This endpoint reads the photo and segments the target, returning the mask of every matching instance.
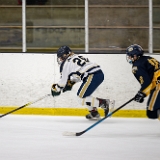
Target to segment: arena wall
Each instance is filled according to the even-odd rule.
[[[51,86],[52,84],[57,82],[60,76],[59,73],[59,67],[57,63],[56,56],[55,54],[39,54],[9,53],[0,53],[0,58],[0,114],[3,114],[11,110],[33,101],[47,94],[50,94]],[[131,71],[131,65],[127,63],[125,54],[86,54],[90,61],[94,61],[100,65],[105,75],[105,79],[103,83],[99,87],[93,95],[98,97],[105,98],[114,99],[116,102],[115,109],[122,105],[129,100],[136,94],[140,87],[139,83],[137,81],[134,77]],[[87,107],[79,104],[77,96],[77,91],[81,83],[77,83],[72,90],[64,93],[57,97],[50,96],[38,102],[24,108],[14,113],[17,114],[25,114],[48,115],[65,115],[82,116],[87,113]],[[144,103],[141,104],[134,101],[127,105],[118,112],[114,114],[114,116],[123,117],[146,117],[145,113],[146,103],[148,98],[146,98]],[[160,60],[160,55],[154,55],[154,57]],[[103,115],[103,111],[99,109],[101,115]]]

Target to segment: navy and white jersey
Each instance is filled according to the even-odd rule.
[[[65,60],[64,60],[60,66],[60,72],[61,76],[59,82],[57,83],[58,85],[61,89],[65,87],[67,83],[68,80],[72,74],[77,74],[82,77],[83,74],[83,78],[87,76],[89,74],[91,74],[98,71],[99,69],[100,71],[100,66],[93,62],[90,62],[88,58],[83,57],[82,55],[73,54],[71,55]]]
[[[155,58],[148,56],[143,56],[138,59],[138,60],[134,62],[132,67],[132,71],[134,75],[141,85],[140,91],[141,91],[147,95],[151,93],[150,92],[154,87],[155,89],[157,78],[158,77],[160,76],[160,65],[159,60],[158,62]]]

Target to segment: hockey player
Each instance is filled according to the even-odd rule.
[[[143,48],[140,45],[136,44],[132,44],[134,45],[130,45],[126,50],[127,61],[132,64],[132,71],[135,77],[139,82],[141,86],[140,90],[138,92],[135,96],[134,100],[140,103],[142,103],[143,102],[145,97],[149,95],[150,95],[148,100],[147,105],[146,113],[148,117],[149,118],[153,119],[157,119],[157,117],[160,121],[160,62],[155,59],[155,58],[148,56],[143,56],[144,52]]]
[[[100,66],[95,63],[89,61],[89,59],[77,54],[73,53],[71,49],[67,46],[63,46],[58,49],[57,54],[57,60],[60,65],[60,71],[61,77],[58,83],[52,85],[51,91],[52,95],[53,96],[57,96],[61,94],[61,90],[63,92],[71,90],[74,84],[78,82],[82,82],[82,83],[77,93],[77,95],[80,99],[81,104],[83,105],[87,105],[90,113],[86,115],[87,120],[88,119],[98,119],[100,118],[100,114],[98,112],[97,108],[100,107],[104,109],[105,115],[106,117],[109,111],[109,104],[112,104],[112,109],[114,106],[115,100],[111,101],[108,99],[97,98],[92,96],[92,94],[103,81],[104,79],[104,75],[100,67]]]

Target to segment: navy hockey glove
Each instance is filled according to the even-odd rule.
[[[60,95],[61,93],[61,89],[56,85],[58,84],[53,84],[51,89],[51,93],[53,97],[56,96]]]
[[[146,97],[146,95],[140,91],[137,91],[139,92],[135,95],[134,100],[137,102],[142,103],[143,102],[145,97]]]
[[[73,86],[76,82],[75,82],[68,80],[66,85],[64,89],[63,88],[63,92],[70,91],[71,91]]]

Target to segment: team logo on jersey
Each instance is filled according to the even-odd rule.
[[[134,66],[132,69],[132,73],[135,74],[138,69],[137,66]]]
[[[131,47],[127,50],[130,52],[133,51],[133,47]]]

